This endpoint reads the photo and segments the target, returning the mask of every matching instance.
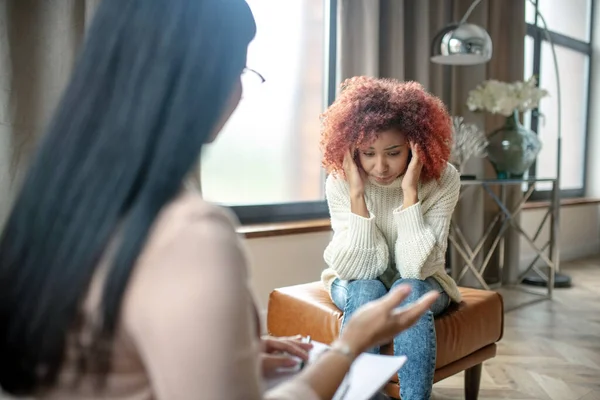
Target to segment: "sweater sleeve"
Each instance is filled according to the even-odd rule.
[[[396,264],[402,277],[416,279],[425,279],[433,274],[437,267],[437,263],[428,263],[428,260],[438,257],[445,251],[451,219],[459,196],[460,188],[460,177],[455,168],[449,165],[443,175],[436,188],[432,190],[430,196],[407,208],[401,207],[393,212],[398,232],[398,238],[395,245]],[[430,271],[427,267],[432,267]]]
[[[126,320],[128,330],[135,343],[150,379],[155,398],[172,400],[196,398],[217,399],[276,399],[281,400],[318,399],[310,387],[294,379],[267,392],[263,392],[259,356],[259,341],[253,310],[252,299],[247,281],[247,267],[243,249],[228,215],[216,208],[200,206],[200,212],[194,212],[194,205],[189,203],[188,211],[168,221],[168,240],[155,241],[136,270],[136,277],[128,293]],[[232,385],[232,375],[236,381]]]
[[[340,278],[345,280],[358,279],[375,279],[384,272],[387,267],[389,258],[389,250],[382,234],[376,225],[374,215],[367,218],[351,213],[349,189],[347,184],[344,180],[330,175],[326,182],[326,195],[329,208],[333,232],[333,238],[325,250],[324,259],[328,266],[336,272]]]

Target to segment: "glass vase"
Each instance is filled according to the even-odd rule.
[[[542,147],[542,144],[536,133],[522,125],[519,120],[519,112],[515,111],[511,116],[506,117],[504,125],[491,133],[488,138],[488,145],[487,149],[488,157],[494,168],[499,179],[522,179],[524,175],[529,169],[536,159]]]

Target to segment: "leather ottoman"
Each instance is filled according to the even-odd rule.
[[[465,370],[465,399],[476,400],[478,396],[482,362],[496,356],[496,343],[501,339],[503,332],[503,299],[497,292],[467,288],[460,288],[463,301],[459,304],[453,305],[442,315],[436,318],[437,354],[436,369],[434,381],[439,381]],[[310,335],[313,340],[329,344],[338,337],[342,318],[342,313],[333,303],[321,282],[314,282],[274,290],[270,295],[268,307],[267,325],[269,333],[275,336]],[[395,376],[385,389],[388,395],[398,399],[399,388],[398,378]],[[382,354],[392,354],[392,345],[382,347]]]

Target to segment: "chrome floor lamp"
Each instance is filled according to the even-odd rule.
[[[483,27],[466,22],[470,15],[481,0],[474,0],[465,14],[459,22],[446,26],[433,39],[431,56],[430,60],[435,63],[447,65],[473,65],[485,63],[491,59],[493,51],[493,45],[490,35]],[[535,11],[542,23],[545,38],[550,44],[556,76],[557,96],[557,120],[558,124],[557,133],[556,176],[555,189],[553,193],[555,204],[560,204],[560,183],[562,136],[561,89],[558,63],[555,48],[544,17],[539,11],[534,0],[525,0],[534,5]],[[558,245],[552,250],[556,252],[556,270],[554,287],[569,287],[571,283],[571,277],[559,273]],[[537,277],[525,277],[523,283],[539,286],[546,286],[548,281]],[[558,225],[560,205],[555,210],[555,220]]]

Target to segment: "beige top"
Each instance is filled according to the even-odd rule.
[[[159,215],[139,259],[127,289],[122,307],[120,326],[115,338],[114,367],[108,378],[107,391],[100,396],[93,391],[93,376],[84,376],[82,384],[75,388],[71,385],[74,369],[73,346],[69,346],[69,357],[57,388],[43,398],[64,400],[109,399],[130,400],[245,399],[317,399],[312,389],[300,383],[287,383],[264,393],[259,364],[259,343],[256,312],[252,295],[248,285],[248,272],[243,247],[235,231],[235,220],[226,210],[204,202],[198,194],[184,193],[165,208]],[[102,280],[100,272],[94,280],[84,307],[88,327],[92,322],[99,295]]]

